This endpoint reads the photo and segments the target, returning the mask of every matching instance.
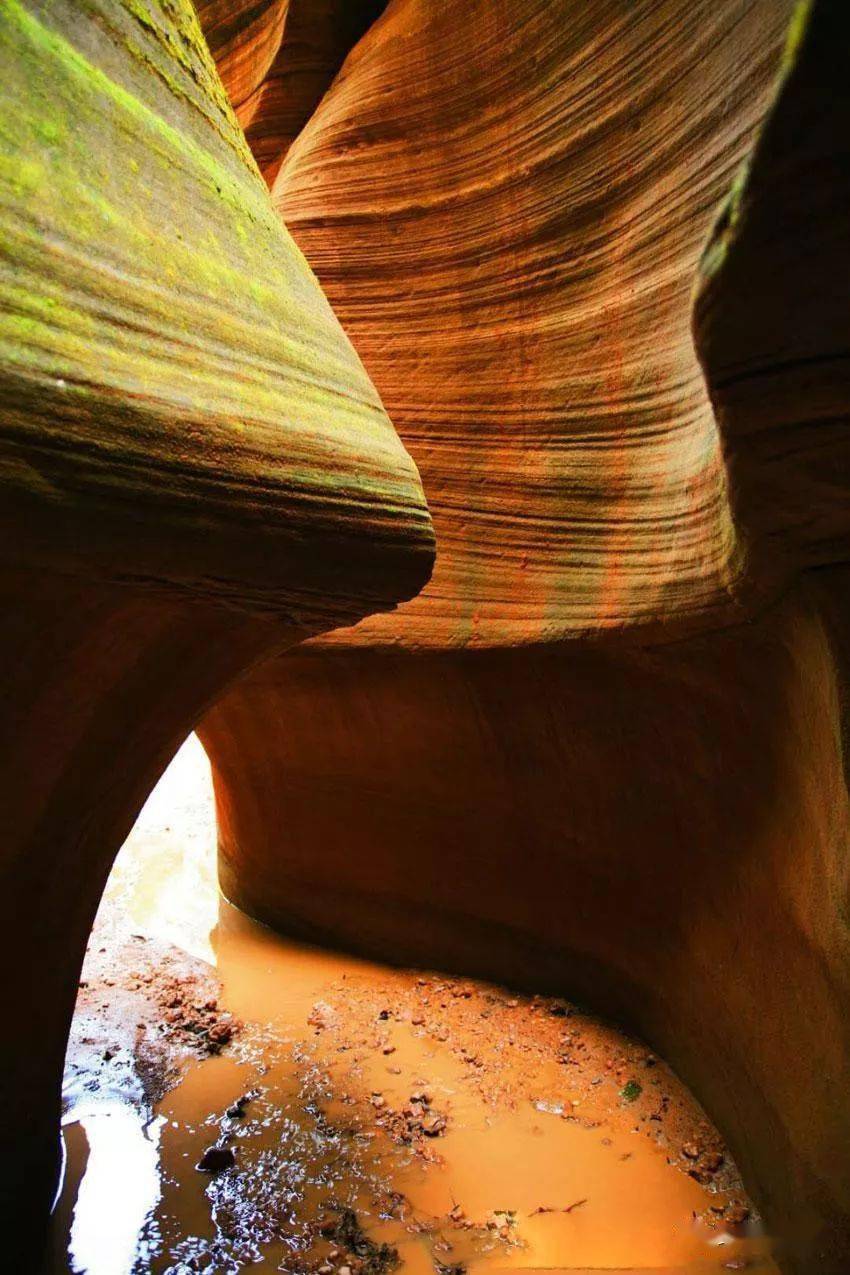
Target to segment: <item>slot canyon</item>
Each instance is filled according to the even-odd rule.
[[[0,373],[2,953],[6,975],[0,1075],[2,1271],[43,1275],[235,1275],[252,1267],[304,1275],[450,1275],[505,1270],[850,1273],[850,809],[845,758],[850,670],[850,13],[844,0],[127,0],[0,0]]]

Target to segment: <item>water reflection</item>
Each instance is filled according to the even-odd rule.
[[[348,1209],[372,1244],[388,1244],[407,1275],[433,1275],[434,1271],[530,1269],[704,1272],[743,1268],[775,1273],[768,1244],[744,1208],[740,1226],[727,1211],[743,1194],[715,1132],[677,1080],[644,1046],[566,1006],[460,980],[382,967],[285,941],[218,899],[212,790],[207,759],[194,736],[185,744],[147,804],[116,863],[99,915],[88,987],[80,996],[65,1085],[68,1174],[56,1218],[61,1250],[50,1275],[237,1274],[252,1267],[285,1272],[362,1270],[327,1232],[328,1210]],[[171,1038],[201,1029],[220,1002],[245,1024],[223,1056],[185,1063],[158,1091],[153,1083]],[[231,1168],[210,1176],[195,1169],[210,1145],[232,1150]],[[211,970],[182,954],[213,962],[213,928],[221,995]]]
[[[116,1101],[108,1101],[77,1108],[67,1116],[65,1124],[78,1123],[84,1132],[88,1145],[88,1160],[75,1205],[69,1243],[70,1269],[79,1275],[130,1275],[136,1269],[148,1265],[143,1234],[147,1220],[160,1199],[159,1140],[164,1118],[158,1117],[146,1122],[136,1109]]]

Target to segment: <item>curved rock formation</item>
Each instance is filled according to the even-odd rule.
[[[391,428],[372,385],[271,204],[215,71],[188,0],[141,4],[133,0],[7,0],[0,13],[0,436],[3,707],[0,717],[3,847],[0,856],[3,962],[7,972],[0,1080],[0,1115],[7,1140],[0,1185],[5,1256],[16,1271],[32,1268],[32,1223],[45,1218],[56,1182],[61,1066],[83,950],[111,860],[162,768],[203,709],[228,682],[263,656],[323,629],[409,597],[428,578],[434,540],[415,468]]]
[[[547,641],[639,623],[701,622],[728,611],[737,564],[718,434],[690,333],[691,287],[710,224],[763,115],[790,6],[773,0],[703,4],[598,2],[579,6],[536,0],[510,5],[490,0],[468,16],[447,0],[426,4],[395,2],[355,51],[289,155],[272,192],[283,218],[313,266],[420,467],[436,521],[440,551],[429,589],[395,618],[370,622],[353,641],[443,647]]]
[[[844,279],[850,248],[844,210],[850,192],[847,129],[850,124],[850,99],[846,90],[850,18],[841,4],[800,4],[782,70],[782,90],[745,171],[732,190],[703,259],[695,307],[695,332],[730,464],[735,519],[755,572],[765,575],[827,565],[850,558],[850,469],[848,323]]]
[[[351,48],[384,8],[387,0],[267,0],[259,5],[248,0],[196,0],[198,16],[223,81],[260,169],[270,185],[275,179],[289,147],[308,120]]]
[[[839,740],[844,724],[831,632],[809,594],[773,610],[756,623],[668,647],[494,648],[483,652],[373,653],[317,651],[265,665],[205,717],[200,734],[214,762],[223,891],[251,913],[288,933],[414,964],[444,966],[551,992],[565,991],[641,1031],[686,1080],[729,1139],[747,1185],[785,1245],[786,1270],[837,1273],[846,1268],[848,1245],[848,1028],[846,898],[848,811]]]
[[[842,566],[846,558],[846,233],[840,198],[847,180],[847,18],[832,0],[797,11],[778,96],[771,90],[792,5],[763,0],[561,3],[394,0],[357,47],[282,165],[272,195],[345,325],[421,471],[438,532],[439,558],[431,584],[407,606],[301,648],[248,677],[205,718],[201,734],[214,762],[224,892],[252,913],[291,932],[410,962],[436,963],[575,995],[634,1024],[675,1064],[728,1138],[790,1272],[838,1275],[850,1266],[850,1056],[847,911],[848,801],[843,752],[848,630]],[[692,288],[699,274],[696,327],[705,383],[691,334]],[[717,205],[734,190],[699,271]],[[735,173],[759,134],[746,183]]]

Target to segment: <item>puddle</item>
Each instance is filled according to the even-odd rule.
[[[646,1047],[558,1000],[522,997],[487,984],[417,971],[400,971],[290,943],[253,922],[216,897],[210,773],[198,741],[189,739],[148,803],[115,866],[90,944],[66,1068],[64,1135],[67,1162],[47,1271],[96,1275],[230,1273],[251,1270],[380,1275],[391,1270],[456,1275],[464,1270],[555,1269],[583,1272],[706,1272],[741,1269],[776,1273],[762,1230],[720,1140],[686,1090]],[[212,1147],[215,1173],[196,1168]]]
[[[125,1104],[106,1100],[75,1108],[67,1123],[78,1125],[85,1137],[87,1146],[86,1167],[77,1191],[68,1248],[70,1269],[93,1275],[111,1275],[118,1271],[131,1271],[139,1263],[146,1264],[145,1246],[139,1242],[148,1218],[161,1197],[161,1186],[158,1141],[164,1118],[158,1117],[146,1124],[134,1108]]]

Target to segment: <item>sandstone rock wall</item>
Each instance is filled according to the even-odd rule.
[[[690,332],[691,289],[711,224],[766,110],[791,5],[770,0],[705,4],[603,0],[590,4],[484,1],[473,4],[395,2],[359,44],[290,152],[272,190],[275,203],[318,276],[420,467],[434,513],[440,552],[429,588],[394,617],[370,621],[347,643],[474,646],[561,639],[636,624],[684,626],[729,613],[739,565],[718,432]]]
[[[303,128],[352,47],[385,7],[386,0],[269,0],[259,5],[241,0],[197,0],[198,17],[224,83],[259,166],[270,185],[275,179],[290,145]]]
[[[747,625],[666,647],[549,647],[410,653],[313,652],[265,666],[206,716],[201,735],[215,762],[222,890],[255,916],[298,936],[407,962],[475,972],[537,990],[570,991],[586,1003],[640,1030],[688,1082],[729,1139],[749,1189],[759,1202],[790,1270],[840,1272],[846,1263],[848,1229],[848,939],[846,927],[848,808],[841,744],[846,685],[818,596],[808,590]],[[829,586],[847,590],[846,573]]]
[[[308,635],[411,596],[430,574],[433,536],[416,471],[310,271],[274,212],[187,0],[7,0],[0,9],[0,593],[2,604],[0,953],[5,973],[0,1082],[0,1115],[8,1145],[0,1173],[5,1259],[15,1271],[30,1270],[57,1179],[62,1058],[84,948],[110,862],[163,767],[212,698],[252,663]]]
[[[848,17],[834,0],[792,6],[775,0],[587,4],[394,0],[353,51],[279,170],[272,196],[331,299],[421,471],[438,532],[438,563],[430,584],[412,603],[301,648],[246,680],[208,715],[201,730],[215,767],[222,881],[230,898],[280,928],[407,961],[436,963],[584,996],[590,1005],[627,1017],[676,1065],[730,1141],[791,1272],[839,1275],[850,1263],[846,727],[846,256]]]

